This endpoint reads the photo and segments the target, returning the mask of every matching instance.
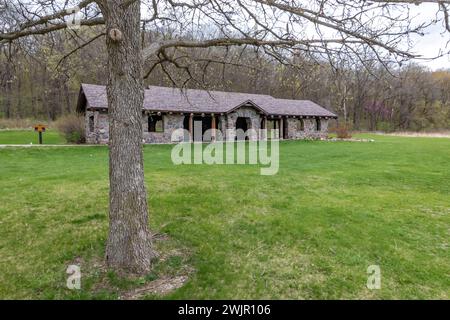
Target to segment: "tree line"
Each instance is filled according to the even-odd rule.
[[[151,79],[145,79],[145,85],[178,86],[193,88],[267,94],[280,98],[311,100],[339,114],[339,122],[357,130],[379,130],[383,131],[406,130],[437,130],[450,128],[450,70],[431,71],[422,65],[411,63],[398,67],[383,65],[375,59],[365,59],[365,64],[343,59],[331,64],[327,61],[319,61],[300,55],[293,57],[290,64],[281,64],[266,54],[246,47],[238,49],[211,49],[206,53],[197,49],[190,50],[183,56],[171,57],[176,60],[189,60],[189,77],[183,69],[173,64],[164,62],[153,68]],[[76,49],[72,41],[63,32],[40,37],[38,41],[29,40],[4,46],[0,58],[0,116],[4,118],[30,118],[54,120],[63,115],[75,112],[80,82],[106,84],[106,53],[103,41],[97,41],[67,56],[67,52]],[[81,39],[89,37],[88,32],[78,35]],[[226,60],[213,58],[225,55],[229,56]],[[150,38],[155,35],[148,34],[144,36]]]

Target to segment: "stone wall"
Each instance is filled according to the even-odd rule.
[[[148,132],[148,115],[143,115],[142,119],[143,133],[143,139],[144,143],[164,143],[177,142],[182,140],[184,136],[177,136],[175,141],[171,141],[173,131],[180,128],[183,128],[184,115],[176,114],[168,115],[162,115],[163,119],[163,128],[164,128],[163,132]]]
[[[299,125],[300,119],[296,118],[287,118],[286,121],[288,128],[288,139],[325,139],[328,135],[328,119],[320,119],[321,123],[321,130],[319,131],[316,130],[316,119],[302,119],[304,124],[304,130],[300,130],[301,126]]]
[[[108,143],[109,137],[109,125],[108,116],[107,112],[93,111],[86,111],[85,120],[86,143],[91,144],[104,144]],[[90,118],[93,117],[94,121],[94,129],[92,132],[90,129]]]

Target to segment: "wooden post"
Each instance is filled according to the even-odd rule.
[[[263,124],[261,130],[262,128],[261,133],[263,136],[259,138],[263,139],[267,139],[267,117],[265,116],[263,116],[263,122],[262,122]],[[263,131],[266,130],[265,132]]]
[[[189,128],[190,138],[190,142],[193,142],[193,118],[194,114],[192,113],[191,112],[189,119]]]
[[[280,131],[279,138],[280,140],[284,138],[283,131],[284,130],[283,125],[283,119],[282,117],[279,119],[280,123]]]
[[[34,126],[34,129],[37,133],[38,131],[38,140],[39,144],[42,144],[43,140],[42,133],[46,131],[46,126],[41,124],[37,124],[39,125]]]
[[[216,139],[216,121],[215,116],[216,115],[212,114],[212,119],[211,123],[212,131],[211,141],[215,141]]]

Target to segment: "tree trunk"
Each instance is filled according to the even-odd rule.
[[[16,80],[17,85],[16,90],[17,88],[17,97],[16,114],[18,117],[19,118],[23,118],[23,112],[24,114],[22,107],[22,78],[20,74],[17,77],[17,82]]]
[[[6,82],[5,104],[5,116],[8,120],[11,116],[11,108],[12,102],[11,104],[12,96],[12,79],[10,78],[10,74],[8,71],[8,76]]]
[[[5,109],[4,114],[5,112],[5,117],[9,119],[11,117],[12,95],[12,91],[13,75],[12,71],[11,52],[11,44],[9,44],[9,51],[7,54],[5,50],[5,52],[6,60],[7,58],[6,65],[6,69],[5,76],[6,80],[5,93]]]
[[[36,68],[32,68],[30,73],[29,86],[30,90],[30,94],[31,100],[30,99],[31,105],[31,110],[30,114],[36,119],[38,118],[37,116],[37,112],[36,99],[37,101],[35,94],[34,79],[36,79]]]
[[[66,106],[66,113],[69,114],[70,114],[72,109],[71,106],[71,93],[69,89],[68,82],[68,80],[63,80],[63,84],[62,82],[63,87],[63,91],[64,99]]]
[[[144,95],[142,73],[142,60],[140,46],[140,1],[136,1],[129,4],[121,0],[103,0],[100,5],[106,22],[108,61],[108,77],[107,94],[109,110],[109,138],[110,184],[109,233],[106,249],[106,262],[110,268],[128,273],[140,274],[149,272],[153,253],[148,221],[147,195],[144,180],[142,144],[142,111]]]
[[[42,87],[41,92],[41,97],[42,107],[41,109],[43,114],[45,112],[46,115],[48,120],[52,120],[51,103],[51,98],[49,95],[49,91],[48,87],[49,79],[47,69],[45,66],[42,67],[41,78]]]

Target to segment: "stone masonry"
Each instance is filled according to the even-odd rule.
[[[322,139],[328,137],[328,119],[324,117],[305,117],[301,118],[292,116],[288,117],[276,118],[286,126],[286,139]],[[217,129],[221,131],[227,141],[233,141],[235,137],[236,122],[239,117],[246,118],[247,129],[254,129],[259,132],[264,115],[254,108],[250,106],[243,106],[227,114],[221,114],[215,115],[218,125]],[[143,138],[143,142],[148,144],[155,143],[166,143],[177,142],[183,140],[183,136],[179,136],[175,137],[175,141],[171,141],[173,131],[184,127],[185,117],[189,117],[189,114],[173,113],[174,114],[163,113],[163,132],[149,132],[148,127],[148,114],[144,112],[142,116]],[[106,111],[93,111],[87,110],[85,118],[86,132],[86,139],[88,144],[104,144],[108,143],[109,135],[109,130],[108,115]],[[247,139],[254,140],[263,138],[256,135],[251,135]],[[303,121],[303,126],[300,122]],[[225,135],[228,131],[228,136]]]

